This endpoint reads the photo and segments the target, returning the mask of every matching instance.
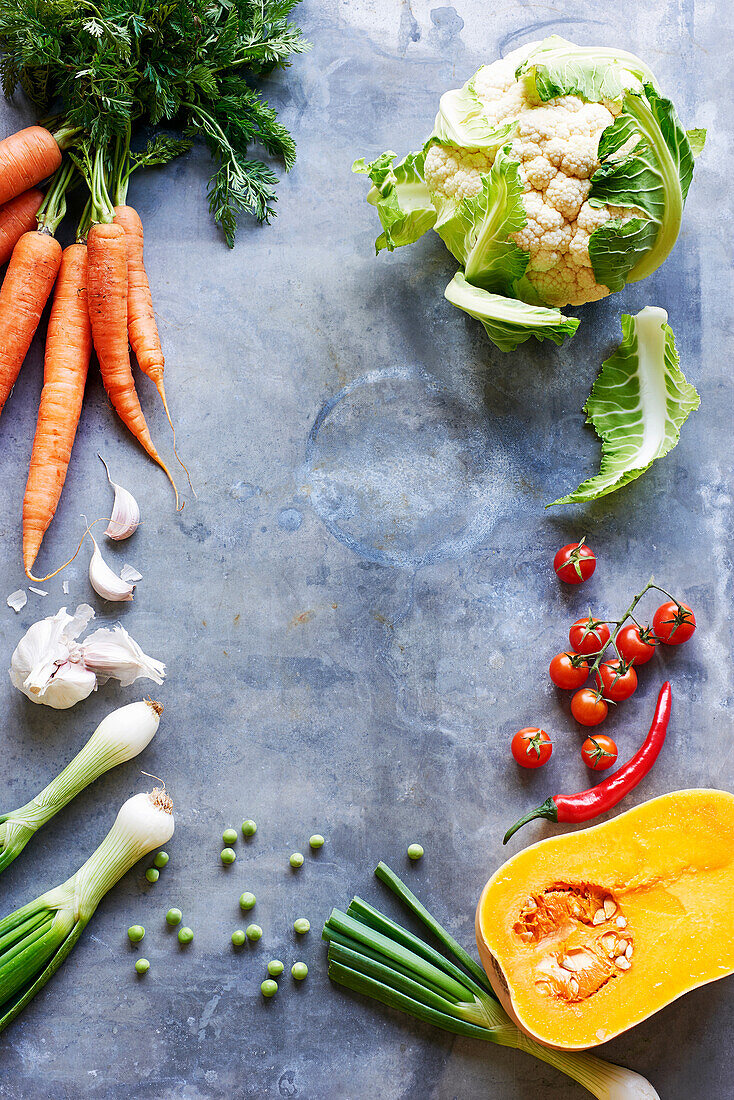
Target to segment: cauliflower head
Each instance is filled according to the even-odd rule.
[[[376,250],[408,243],[433,227],[464,268],[445,292],[448,299],[482,321],[494,342],[507,351],[531,336],[560,342],[574,331],[579,321],[561,315],[560,308],[596,301],[657,269],[675,242],[693,169],[693,156],[703,145],[703,131],[684,132],[671,102],[660,95],[653,75],[643,62],[627,53],[603,48],[582,48],[555,36],[524,47],[476,72],[466,85],[443,95],[433,132],[421,150],[395,165],[395,155],[388,152],[368,165],[358,160],[354,168],[370,175],[373,185],[367,200],[377,207],[383,227]]]

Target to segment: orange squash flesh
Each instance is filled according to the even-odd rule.
[[[734,973],[734,794],[716,790],[684,790],[656,798],[598,826],[538,842],[507,861],[486,884],[476,911],[476,932],[480,957],[498,997],[519,1027],[536,1040],[555,1049],[585,1049],[603,1043],[643,1020],[689,990]]]

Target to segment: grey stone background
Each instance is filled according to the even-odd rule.
[[[662,677],[673,680],[674,714],[663,757],[626,806],[680,786],[732,785],[731,648],[731,150],[730,6],[704,2],[516,4],[458,0],[455,7],[384,0],[305,0],[299,16],[314,49],[267,91],[299,142],[299,163],[280,188],[279,218],[267,229],[243,223],[235,252],[229,252],[207,216],[205,152],[133,181],[130,195],[146,224],[146,258],[165,344],[171,404],[199,495],[176,517],[167,484],[114,418],[93,369],[67,486],[39,563],[54,568],[79,538],[83,520],[108,514],[111,499],[96,452],[142,501],[144,524],[129,544],[103,548],[111,563],[133,562],[144,575],[133,604],[115,609],[94,599],[86,577],[87,549],[68,570],[69,597],[57,577],[16,616],[3,602],[22,582],[19,515],[42,376],[42,338],[38,337],[0,421],[0,643],[4,665],[24,628],[64,604],[94,601],[101,623],[119,618],[146,650],[168,665],[161,732],[139,761],[123,766],[76,799],[1,877],[3,913],[70,875],[99,842],[123,799],[150,784],[139,769],[164,776],[177,805],[170,864],[152,888],[136,868],[104,901],[73,957],[0,1042],[0,1096],[18,1100],[298,1097],[302,1100],[529,1100],[586,1095],[561,1076],[524,1055],[438,1033],[329,986],[319,929],[330,908],[358,893],[393,910],[371,873],[379,857],[393,865],[464,944],[473,943],[473,912],[482,885],[503,859],[501,835],[508,822],[552,792],[587,785],[567,702],[547,682],[547,663],[589,601],[606,618],[652,574],[695,607],[700,628],[688,648],[659,654],[641,676],[641,690],[607,724],[626,758],[643,738]],[[528,345],[504,358],[441,294],[456,265],[435,236],[391,256],[372,257],[376,221],[349,166],[356,155],[414,148],[429,131],[440,93],[520,42],[552,33],[636,50],[650,62],[687,125],[710,127],[677,248],[656,276],[584,310],[578,336],[563,349]],[[669,310],[684,370],[703,398],[675,451],[632,486],[590,508],[546,513],[542,506],[595,470],[599,448],[580,411],[601,361],[619,339],[619,315],[652,302]],[[665,1100],[732,1095],[731,1028],[734,988],[730,979],[692,993],[604,1048],[604,1054],[649,1076]],[[148,683],[117,691],[112,684],[67,713],[32,706],[2,679],[2,804],[20,805],[64,765],[110,708],[147,694]],[[561,590],[549,566],[556,547],[586,531],[600,558],[596,576],[581,590]],[[555,756],[544,771],[520,776],[508,753],[509,736],[525,724],[541,724],[555,735]],[[264,1004],[258,992],[267,960],[307,960],[309,979]],[[236,954],[229,945],[242,889],[255,891],[261,945]],[[255,817],[259,832],[228,871],[218,861],[222,828]],[[197,935],[185,953],[163,926],[163,913],[176,903]],[[143,922],[150,973],[137,980],[125,928]],[[170,439],[150,383],[137,382],[155,435],[170,455]],[[316,830],[328,837],[324,850],[293,875],[287,859]],[[22,104],[2,105],[4,133],[31,118]],[[298,914],[310,917],[313,932],[297,945],[290,927]],[[426,846],[422,863],[407,868],[406,845],[418,839]],[[553,831],[529,827],[512,849]]]

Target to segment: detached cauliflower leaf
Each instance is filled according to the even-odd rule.
[[[602,454],[599,474],[585,481],[573,492],[553,502],[554,505],[588,502],[609,494],[643,474],[656,459],[667,454],[678,442],[682,425],[690,413],[699,407],[700,397],[681,371],[672,330],[667,323],[668,315],[663,308],[648,306],[635,316],[621,315],[623,340],[613,355],[605,361],[585,407],[588,420],[602,440]]]
[[[355,170],[368,171],[375,185],[367,198],[377,205],[384,231],[377,249],[410,242],[432,225],[462,265],[465,282],[487,292],[551,310],[596,301],[657,269],[677,239],[696,154],[703,148],[704,131],[684,132],[670,101],[661,96],[650,68],[631,54],[604,48],[581,48],[556,36],[525,46],[491,65],[481,67],[462,88],[443,94],[433,132],[423,150],[393,168],[393,153]],[[528,334],[540,339],[571,334],[576,325],[538,326]],[[467,297],[454,289],[447,296],[451,300]]]

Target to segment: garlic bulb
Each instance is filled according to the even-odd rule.
[[[92,586],[99,596],[111,602],[127,602],[132,601],[135,586],[121,579],[111,568],[104,559],[94,537],[90,534],[94,548],[89,565],[89,579]]]
[[[98,455],[106,470],[108,481],[114,491],[113,507],[109,523],[104,533],[113,540],[120,541],[128,538],[133,534],[140,522],[140,509],[134,496],[125,488],[111,480],[108,467],[102,456]]]
[[[34,702],[51,706],[57,709],[66,709],[85,698],[110,678],[116,678],[124,687],[143,676],[161,685],[165,676],[165,664],[147,656],[122,626],[98,629],[81,642],[76,639],[94,616],[93,608],[81,604],[73,617],[63,608],[55,615],[33,624],[18,644],[11,658],[10,677],[13,684]]]

